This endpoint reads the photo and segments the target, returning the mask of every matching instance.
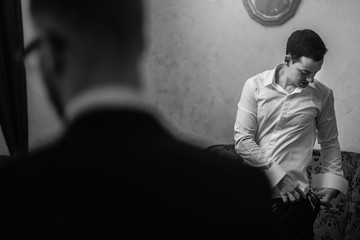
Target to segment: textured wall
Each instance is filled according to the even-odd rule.
[[[349,0],[344,3],[334,0],[302,1],[295,16],[283,25],[274,27],[265,27],[250,19],[240,0],[150,0],[149,35],[150,42],[145,63],[145,75],[151,101],[160,108],[165,117],[170,121],[175,131],[190,141],[203,146],[211,144],[233,142],[233,127],[236,111],[236,104],[239,99],[242,87],[247,78],[266,69],[272,68],[283,60],[287,38],[295,29],[311,28],[321,35],[329,50],[322,70],[316,77],[334,90],[341,146],[343,150],[360,152],[360,132],[359,89],[360,84],[358,69],[360,58],[357,53],[360,48],[360,15],[356,13],[360,8],[360,0]]]
[[[360,152],[360,145],[359,74],[360,58],[358,54],[360,47],[360,16],[357,12],[360,8],[360,1],[356,0],[339,1],[335,0],[303,0],[295,16],[283,25],[274,27],[264,27],[250,18],[240,0],[145,0],[149,6],[148,23],[148,32],[149,42],[148,49],[144,62],[144,76],[150,101],[157,107],[170,124],[175,133],[189,141],[202,146],[219,143],[233,143],[233,127],[236,111],[236,104],[239,99],[242,87],[247,78],[266,69],[272,68],[284,59],[286,39],[293,30],[305,28],[312,28],[322,36],[329,49],[322,71],[318,74],[318,78],[334,90],[341,146],[343,150]],[[35,147],[49,140],[60,131],[61,126],[48,105],[34,61],[30,60],[28,67],[30,138],[31,147]],[[29,40],[34,34],[26,11],[28,0],[23,0],[24,10],[25,41]]]

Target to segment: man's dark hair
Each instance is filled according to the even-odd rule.
[[[114,39],[120,46],[124,46],[127,54],[141,53],[144,47],[144,6],[142,0],[54,0],[31,0],[30,6],[30,10],[33,16],[43,15],[50,16],[70,28],[75,32],[91,34],[95,37],[103,35],[104,38],[110,39]]]
[[[318,34],[313,31],[309,29],[305,29],[301,30],[298,30],[292,33],[288,39],[287,44],[286,50],[286,54],[291,56],[293,60],[298,60],[299,58],[304,57],[310,58],[315,61],[319,61],[322,60],[327,51],[328,51],[324,43]]]

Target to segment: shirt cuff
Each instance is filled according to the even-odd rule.
[[[274,162],[269,169],[266,170],[265,173],[268,178],[270,182],[270,186],[273,187],[275,187],[286,174],[286,173],[280,166],[280,165]]]
[[[312,188],[330,188],[338,190],[345,194],[346,194],[348,187],[348,181],[342,177],[336,175],[331,173],[322,173],[318,174],[312,174],[311,178],[311,182]]]

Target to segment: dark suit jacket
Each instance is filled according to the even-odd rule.
[[[32,237],[48,239],[85,239],[90,238],[103,239],[118,238],[131,239],[247,239],[266,239],[270,236],[270,190],[264,175],[253,168],[245,166],[239,161],[217,156],[176,139],[150,114],[136,110],[126,109],[105,109],[86,113],[76,119],[59,142],[42,150],[31,154],[29,158],[15,160],[0,169],[1,191],[2,191],[0,236],[25,239]]]

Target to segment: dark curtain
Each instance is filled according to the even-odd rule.
[[[22,51],[24,47],[23,40],[22,14],[21,9],[21,0],[0,0],[0,122],[6,143],[9,150],[10,156],[28,155],[28,126],[27,103],[26,76],[24,63],[15,57],[18,51]]]

